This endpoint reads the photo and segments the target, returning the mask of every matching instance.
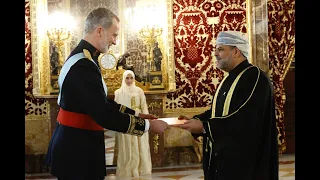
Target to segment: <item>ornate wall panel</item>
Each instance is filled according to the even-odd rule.
[[[48,108],[45,99],[39,98],[35,98],[32,93],[33,86],[32,65],[31,41],[30,20],[30,5],[29,1],[25,1],[25,115],[29,118],[43,116],[45,117],[48,116]]]
[[[49,106],[48,102],[44,99],[35,98],[32,94],[33,85],[32,66],[31,42],[30,21],[30,2],[25,0],[25,146],[26,154],[46,154],[48,144],[50,135],[50,126],[49,119],[50,121],[49,112]]]
[[[50,128],[49,107],[48,102],[44,99],[35,98],[32,94],[33,86],[32,64],[31,45],[30,17],[30,1],[26,0],[25,3],[25,173],[40,172],[47,172],[48,168],[44,164],[44,160],[47,149],[49,143],[49,139],[51,134]]]
[[[212,98],[215,92],[217,87],[224,76],[224,72],[216,68],[214,63],[215,59],[212,55],[212,51],[214,50],[215,38],[220,31],[229,30],[235,30],[247,33],[246,22],[246,0],[233,1],[223,0],[224,1],[212,0],[193,0],[189,1],[177,0],[173,0],[174,42],[174,56],[176,71],[175,70],[176,86],[176,92],[168,93],[165,107],[168,111],[170,109],[185,108],[206,107],[211,105]]]

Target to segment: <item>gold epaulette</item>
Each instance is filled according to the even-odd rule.
[[[92,58],[91,54],[87,49],[83,49],[83,52],[86,58],[90,60],[92,60]]]

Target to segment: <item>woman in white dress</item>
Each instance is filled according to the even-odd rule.
[[[144,133],[141,137],[129,135],[123,133],[115,132],[115,137],[117,148],[117,164],[116,175],[119,177],[136,177],[151,174],[152,168],[150,149],[149,142],[149,133]],[[122,83],[121,87],[115,91],[115,98],[114,100],[118,103],[145,114],[149,114],[145,95],[142,89],[135,85],[135,76],[132,70],[126,70],[123,74]]]

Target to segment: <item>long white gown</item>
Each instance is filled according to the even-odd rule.
[[[116,173],[117,177],[137,177],[145,175],[151,174],[152,168],[150,149],[149,142],[149,132],[145,133],[140,137],[116,132],[115,137],[117,148],[117,164]],[[123,75],[122,86],[115,91],[115,101],[137,111],[147,114],[149,113],[145,95],[142,89],[138,87],[134,83],[130,86],[127,85],[124,80],[129,73],[134,77],[133,71],[126,70]]]

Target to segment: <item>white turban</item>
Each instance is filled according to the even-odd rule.
[[[218,35],[216,41],[216,45],[223,45],[236,46],[243,54],[248,60],[249,56],[249,45],[248,38],[245,34],[238,31],[221,31]]]

